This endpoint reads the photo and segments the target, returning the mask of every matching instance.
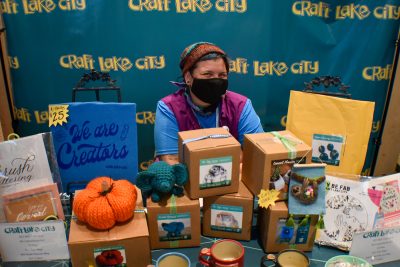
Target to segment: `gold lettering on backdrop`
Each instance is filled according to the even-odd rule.
[[[161,69],[163,69],[166,65],[165,61],[165,57],[163,55],[158,57],[156,56],[145,56],[144,58],[140,58],[135,61],[135,65],[137,69],[142,70]]]
[[[95,69],[94,66],[94,62],[95,62],[92,56],[93,55],[87,55],[85,54],[81,56],[79,56],[71,54],[72,55],[67,55],[61,56],[59,62],[62,67],[65,68],[74,69],[72,68],[79,69],[84,69],[88,70]]]
[[[248,68],[249,64],[247,63],[247,59],[243,58],[236,58],[235,60],[231,60],[229,64],[230,65],[229,68],[230,72],[232,72],[242,74],[247,74],[248,72]]]
[[[17,10],[18,4],[14,1],[16,0],[5,0],[0,2],[0,9],[3,13],[8,14],[17,14],[18,12],[18,8]]]
[[[145,112],[138,112],[136,115],[136,122],[139,124],[154,124],[155,120],[155,112],[147,111],[143,111]]]
[[[329,15],[330,9],[328,4],[323,2],[315,3],[310,2],[312,1],[296,1],[292,6],[292,11],[295,15],[302,16],[310,16],[308,17],[315,16],[325,18],[329,18]]]
[[[254,61],[254,75],[257,76],[261,76],[270,75],[270,76],[274,75],[281,76],[287,72],[288,70],[287,64],[284,62],[273,62],[275,61],[264,62]]]
[[[384,67],[378,66],[367,67],[363,69],[362,75],[365,80],[374,81],[389,80],[392,74],[392,66],[393,65],[389,64],[388,65]]]
[[[398,6],[392,5],[386,4],[388,5],[376,7],[374,10],[374,16],[378,19],[391,19],[398,20],[400,17],[400,7]]]
[[[176,9],[177,13],[187,13],[188,11],[195,12],[199,11],[202,13],[209,11],[212,7],[210,0],[175,0],[176,4]]]
[[[380,121],[373,121],[372,126],[371,132],[375,133],[379,131],[380,129]]]
[[[49,118],[48,113],[48,111],[34,111],[34,113],[37,124],[47,124]]]
[[[56,5],[53,0],[22,0],[23,4],[24,13],[27,14],[41,13],[45,12],[49,13],[55,9],[56,7]]]
[[[24,108],[18,108],[14,107],[14,119],[16,120],[20,120],[26,122],[31,122],[31,115],[28,109]]]
[[[9,62],[10,68],[14,69],[18,69],[20,67],[18,58],[16,57],[9,56],[8,58]]]
[[[60,9],[65,11],[76,10],[85,10],[86,8],[86,0],[59,0],[58,5]]]
[[[109,58],[98,57],[99,65],[100,66],[100,70],[103,71],[107,72],[112,70],[115,71],[121,70],[125,72],[131,69],[133,65],[129,59],[125,57],[114,57],[116,56]]]
[[[370,14],[371,13],[367,5],[356,5],[353,3],[349,5],[339,6],[336,7],[336,19],[347,19],[345,18],[353,19],[357,18],[361,20],[367,18]]]
[[[231,12],[244,13],[247,9],[247,0],[218,0],[215,2],[215,6],[218,11],[223,12]]]
[[[319,72],[319,61],[314,61],[316,62],[303,60],[302,61],[294,63],[291,66],[291,72],[295,74],[315,74]]]
[[[169,8],[170,0],[129,0],[129,1],[128,5],[131,10],[136,11],[145,11],[143,10],[150,11],[154,10],[157,11],[169,11]]]

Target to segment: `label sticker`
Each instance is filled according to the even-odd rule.
[[[312,162],[321,163],[325,163],[329,165],[339,166],[344,142],[344,137],[336,135],[330,135],[314,134],[312,144]]]
[[[100,267],[107,266],[127,267],[125,250],[123,246],[114,246],[116,247],[96,248],[94,250],[94,257],[96,262],[96,266]]]
[[[158,232],[160,241],[170,241],[183,240],[187,240],[191,239],[191,220],[190,213],[183,213],[181,214],[160,214],[157,216]]]
[[[240,233],[242,232],[243,211],[243,207],[239,206],[231,206],[215,204],[211,204],[211,220],[210,224],[212,230],[216,231],[220,231]]]
[[[217,187],[228,186],[231,184],[232,176],[232,156],[228,156],[226,157],[203,159],[200,160],[199,185],[200,189],[203,189]]]

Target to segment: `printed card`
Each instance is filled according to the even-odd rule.
[[[202,159],[201,158],[200,162],[199,183],[200,189],[204,189],[216,187],[228,186],[231,184],[232,176],[232,156],[228,156],[226,157]]]
[[[215,231],[223,231],[228,232],[241,233],[242,231],[243,211],[243,207],[239,206],[231,206],[215,204],[211,204],[211,229]]]
[[[312,142],[312,162],[319,163],[325,163],[329,165],[340,166],[340,159],[342,154],[342,150],[344,143],[344,137],[337,135],[332,135],[314,134]]]
[[[7,222],[18,222],[41,221],[51,215],[57,216],[60,219],[65,220],[64,215],[56,183],[51,185],[43,186],[28,190],[6,195],[3,196],[3,207]]]
[[[114,246],[116,247],[112,247],[98,248],[94,249],[94,257],[96,262],[96,266],[100,267],[107,266],[112,266],[125,267],[127,266],[126,262],[126,258],[125,249],[123,246]]]
[[[157,216],[158,232],[160,241],[168,241],[187,240],[191,239],[191,218],[190,213],[184,213],[180,214],[160,214]]]

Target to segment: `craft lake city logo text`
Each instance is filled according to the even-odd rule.
[[[176,13],[189,13],[187,12],[197,13],[195,12],[203,13],[207,12],[215,8],[218,12],[243,13],[247,11],[247,0],[218,0],[214,1],[208,0],[177,0],[173,1],[169,0],[129,0],[128,5],[131,10],[139,12],[149,11],[168,12],[175,8]],[[173,8],[172,6],[173,2],[175,4]]]
[[[81,11],[86,9],[86,0],[22,0],[22,4],[18,4],[16,0],[5,0],[0,2],[0,8],[3,13],[8,14],[18,14],[21,8],[22,8],[24,14],[29,15],[39,13],[50,13],[58,8],[62,11]]]
[[[352,19],[352,20],[356,19],[361,20],[368,18],[372,14],[376,19],[387,20],[398,20],[400,17],[400,6],[388,4],[382,6],[378,6],[372,9],[366,5],[352,3],[345,5],[338,5],[333,8],[327,3],[321,1],[316,3],[309,1],[295,1],[292,6],[292,13],[298,16],[311,17],[329,18],[333,16],[337,20]]]

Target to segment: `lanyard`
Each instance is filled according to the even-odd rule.
[[[219,126],[219,107],[217,107],[216,112],[216,123],[215,124],[217,129]]]

